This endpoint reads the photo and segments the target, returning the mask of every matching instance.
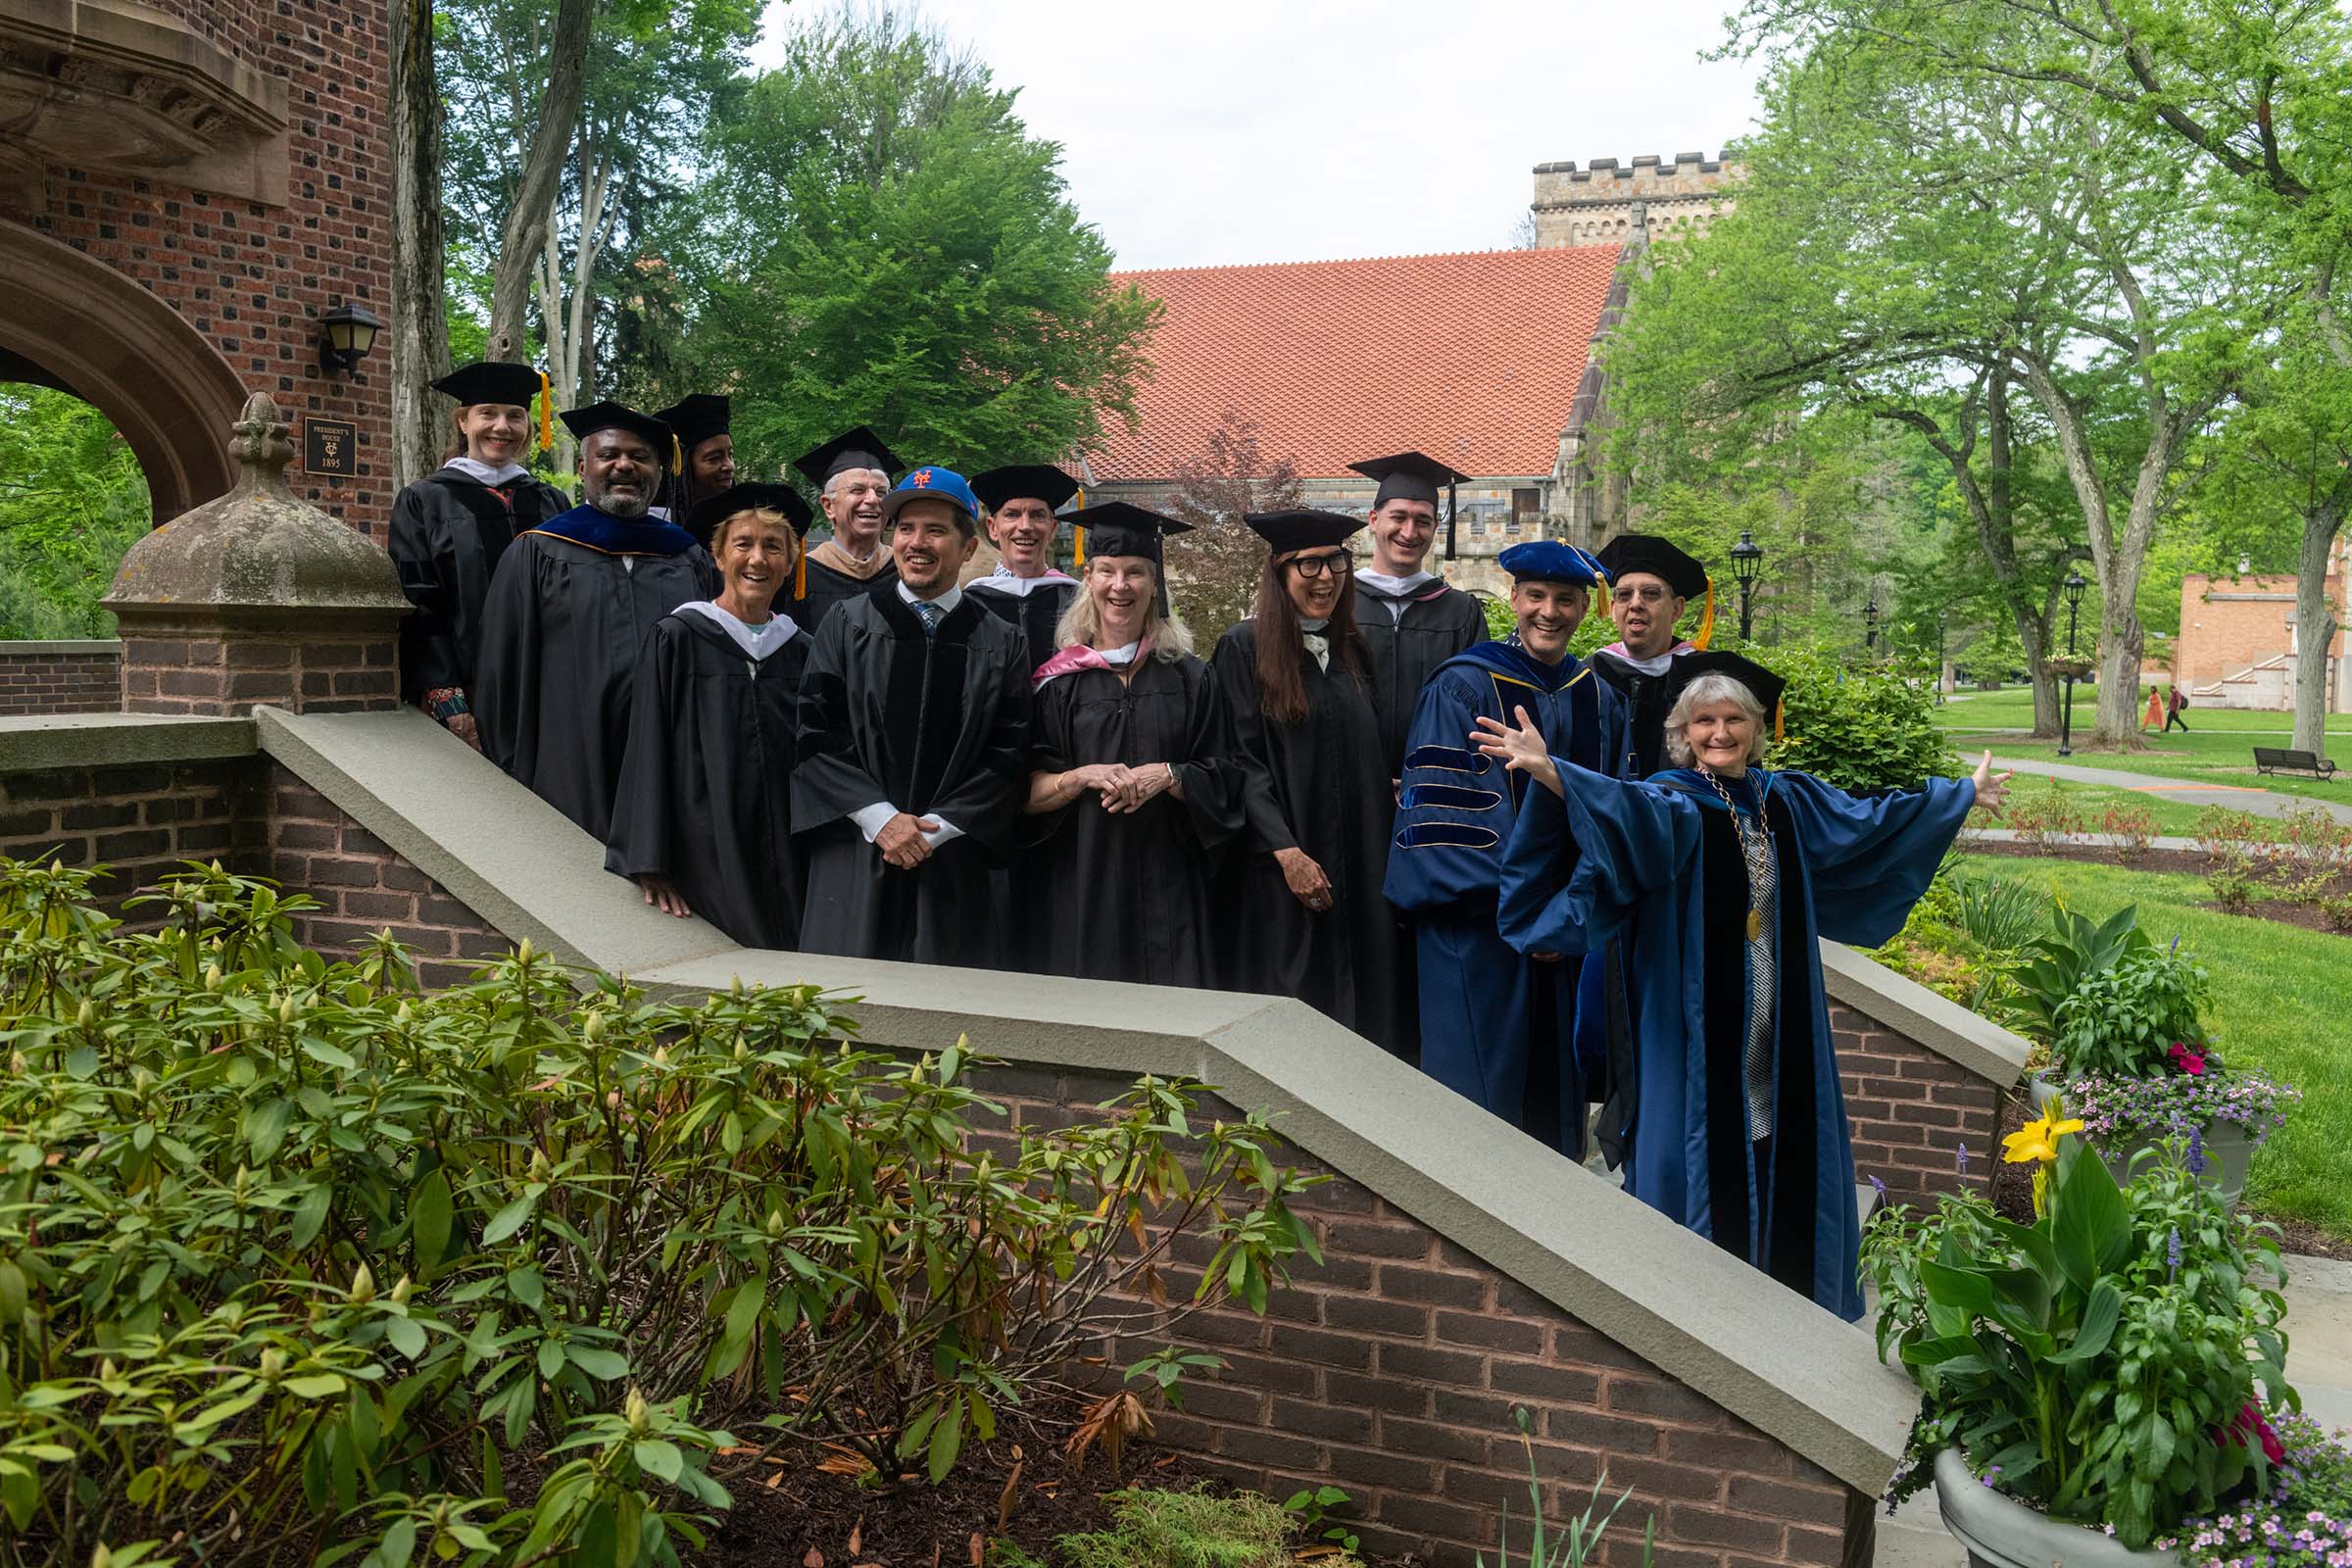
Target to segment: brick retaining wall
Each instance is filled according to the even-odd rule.
[[[1439,1565],[1470,1565],[1482,1547],[1493,1562],[1502,1505],[1510,1506],[1514,1542],[1524,1546],[1530,1474],[1513,1411],[1527,1409],[1548,1522],[1582,1513],[1604,1468],[1611,1495],[1633,1489],[1602,1561],[1637,1564],[1645,1519],[1656,1516],[1658,1568],[1867,1564],[1874,1538],[1872,1504],[1839,1480],[1353,1182],[1337,1175],[1298,1204],[1313,1223],[1325,1263],[1301,1263],[1263,1318],[1222,1309],[1190,1319],[1178,1338],[1225,1359],[1224,1371],[1189,1383],[1183,1410],[1154,1413],[1156,1437],[1243,1486],[1281,1498],[1305,1486],[1337,1485],[1352,1498],[1344,1516],[1370,1551],[1421,1551]],[[974,1085],[1010,1106],[1019,1125],[1066,1126],[1128,1086],[1117,1076],[1004,1066],[979,1071]],[[1209,1250],[1184,1245],[1164,1280],[1172,1298],[1189,1297]],[[1105,1350],[1109,1366],[1124,1366],[1158,1345],[1140,1338]]]
[[[114,642],[0,642],[0,715],[68,714],[118,710],[121,701],[121,646]]]
[[[247,758],[11,772],[0,776],[0,854],[13,858],[55,858],[74,867],[105,862],[111,869],[94,887],[103,904],[118,913],[123,899],[190,860],[220,860],[234,869],[250,868],[263,837],[264,819],[256,793],[255,760]]]
[[[1936,1195],[1967,1190],[1987,1194],[1999,1151],[1998,1130],[2002,1090],[1945,1056],[1847,1005],[1832,1004],[1831,1022],[1850,1126],[1857,1182],[1876,1177],[1885,1184],[1889,1201],[1918,1205],[1932,1203]]]

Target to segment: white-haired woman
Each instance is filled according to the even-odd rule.
[[[1988,754],[1971,780],[1930,778],[1917,790],[1858,797],[1807,775],[1759,767],[1783,681],[1739,655],[1697,652],[1675,661],[1664,744],[1670,767],[1639,783],[1617,781],[1548,756],[1535,731],[1481,718],[1481,749],[1544,785],[1549,796],[1531,795],[1505,851],[1498,918],[1502,937],[1525,953],[1585,954],[1615,937],[1628,940],[1636,1061],[1626,1190],[1850,1321],[1861,1314],[1853,1165],[1815,939],[1876,946],[1898,931],[1974,805],[1998,812],[2006,776],[1991,774]]]
[[[1043,840],[1014,869],[1015,919],[1030,919],[1028,957],[1049,973],[1188,987],[1211,986],[1215,932],[1209,891],[1211,855],[1243,827],[1242,785],[1230,722],[1222,697],[1183,624],[1162,610],[1162,535],[1187,525],[1122,502],[1071,513],[1064,520],[1088,530],[1089,559],[1079,590],[1056,627],[1058,650],[1036,670],[1027,809]]]

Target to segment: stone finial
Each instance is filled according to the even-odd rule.
[[[367,537],[293,495],[284,472],[294,457],[289,425],[268,394],[256,392],[233,426],[230,450],[240,474],[231,491],[160,526],[128,551],[105,604],[120,616],[142,607],[202,605],[264,615],[276,611],[327,610],[405,612],[409,608],[390,558]]]
[[[230,491],[158,527],[128,550],[104,605],[116,614],[123,643],[124,709],[134,711],[235,713],[267,702],[298,710],[388,707],[397,705],[396,624],[410,609],[391,559],[371,539],[299,498],[289,489],[284,472],[295,457],[288,423],[268,394],[255,393],[232,427],[229,449],[239,475]]]

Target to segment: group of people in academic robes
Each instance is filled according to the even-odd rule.
[[[1252,611],[1203,661],[1169,602],[1163,540],[1185,524],[1123,502],[1085,506],[1075,477],[1047,462],[1015,462],[973,475],[904,462],[862,425],[795,460],[817,503],[792,485],[738,482],[724,397],[695,395],[653,416],[608,402],[561,416],[579,443],[580,506],[531,477],[520,460],[551,438],[542,381],[528,367],[479,364],[436,383],[457,402],[449,459],[396,503],[392,546],[416,612],[402,632],[407,696],[606,844],[606,863],[666,913],[702,915],[749,946],[1286,995],[1304,1001],[1532,1136],[1581,1156],[1590,1131],[1633,1194],[1847,1318],[1859,1313],[1853,1169],[1814,940],[1877,943],[1900,925],[1973,804],[1998,809],[2003,782],[1988,772],[1863,797],[1760,764],[1776,724],[1780,678],[1740,655],[1707,651],[1713,593],[1703,564],[1661,538],[1627,533],[1595,553],[1542,539],[1503,552],[1513,629],[1491,641],[1479,600],[1425,570],[1452,467],[1413,452],[1356,466],[1378,485],[1368,517],[1305,509],[1248,516],[1267,550]],[[1567,648],[1599,595],[1619,638],[1583,662]],[[984,529],[999,554],[993,572],[962,582]]]

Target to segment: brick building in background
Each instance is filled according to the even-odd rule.
[[[386,99],[387,11],[286,0],[0,0],[0,378],[58,387],[96,405],[124,435],[145,471],[159,523],[225,491],[234,476],[222,437],[249,392],[269,392],[297,421],[297,494],[381,540],[391,499],[389,357],[380,349],[350,373],[320,368],[321,318],[345,304],[384,312],[389,294],[391,155]]]
[[[2294,574],[2252,574],[2242,570],[2230,576],[2192,575],[2183,579],[2180,635],[2175,644],[2175,674],[2195,705],[2206,707],[2284,710],[2292,708],[2298,635]],[[2352,710],[2352,666],[2344,625],[2352,622],[2352,604],[2347,604],[2347,581],[2352,575],[2352,539],[2338,538],[2325,589],[2338,625],[2329,647],[2328,710],[2334,711]]]

